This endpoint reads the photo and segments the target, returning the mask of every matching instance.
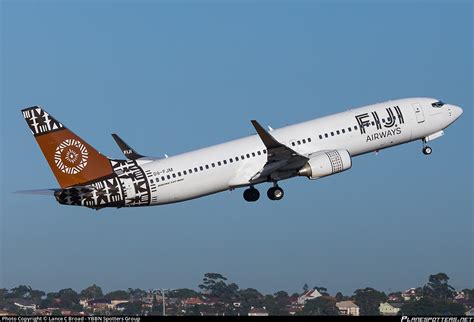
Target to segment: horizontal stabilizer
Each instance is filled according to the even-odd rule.
[[[14,193],[18,194],[22,194],[41,195],[54,195],[54,193],[63,190],[59,188],[55,188],[57,189],[47,189],[29,190],[25,190],[15,191]]]
[[[144,156],[138,153],[126,143],[116,134],[112,134],[113,137],[119,147],[126,158],[130,160],[135,160],[141,158],[145,157]]]

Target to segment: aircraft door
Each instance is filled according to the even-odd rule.
[[[421,106],[419,103],[414,103],[416,104],[412,104],[412,106],[415,112],[417,122],[419,123],[423,123],[425,120],[425,119],[422,107]]]
[[[135,188],[132,180],[128,178],[123,178],[125,179],[121,179],[123,184],[124,192],[125,196],[124,196],[126,200],[131,200],[135,198]]]

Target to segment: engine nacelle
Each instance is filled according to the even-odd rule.
[[[310,158],[306,164],[299,170],[298,175],[307,177],[310,179],[316,179],[337,173],[344,171],[351,168],[352,164],[351,160],[351,156],[347,150],[330,150],[326,151],[318,152],[310,156]]]

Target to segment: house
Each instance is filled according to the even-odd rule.
[[[401,296],[400,296],[396,293],[392,293],[388,295],[387,301],[390,302],[401,302],[403,300]]]
[[[352,316],[359,316],[360,314],[360,310],[359,308],[354,302],[350,301],[342,301],[336,303],[336,306],[339,310],[341,314],[341,315]]]
[[[460,292],[456,292],[456,294],[454,298],[455,300],[464,299],[466,298],[466,296],[464,292],[462,291],[458,291]]]
[[[36,303],[30,300],[21,299],[17,299],[16,301],[15,299],[14,305],[18,307],[23,310],[30,310],[34,311],[38,308],[37,307]]]
[[[474,307],[474,299],[456,299],[455,302],[462,304],[468,309],[473,309]]]
[[[204,304],[204,300],[203,302],[199,297],[191,297],[184,300],[183,303],[185,306],[200,305]]]
[[[9,311],[0,310],[0,316],[18,316],[14,313],[8,312]]]
[[[125,304],[129,302],[129,300],[112,300],[109,302],[111,302],[110,304],[111,308],[115,308],[120,304]]]
[[[320,292],[315,289],[308,291],[299,297],[297,302],[298,302],[299,305],[303,305],[309,300],[315,299],[322,296]]]
[[[99,311],[108,309],[112,307],[111,301],[106,299],[94,299],[88,301],[85,307],[92,308],[93,311]]]
[[[386,302],[384,303],[380,303],[379,307],[379,311],[381,315],[397,315],[401,308],[402,304],[403,303],[390,303]]]
[[[420,298],[419,296],[416,296],[416,288],[410,288],[401,294],[404,301],[408,301],[414,298],[417,300],[421,299]]]
[[[248,316],[269,316],[268,312],[267,312],[265,307],[262,308],[258,308],[252,307],[248,314]]]

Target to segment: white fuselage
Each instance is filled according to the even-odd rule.
[[[430,136],[437,137],[441,131],[457,119],[463,111],[457,106],[446,104],[438,108],[431,105],[438,100],[430,98],[411,98],[385,102],[353,109],[274,130],[270,132],[275,139],[302,155],[307,156],[319,151],[341,149],[347,150],[351,157],[420,139],[430,140]],[[238,187],[250,185],[249,180],[263,168],[267,161],[265,146],[257,134],[217,145],[158,160],[137,159],[138,164],[145,172],[150,188],[150,205],[164,204],[182,201]],[[361,124],[368,124],[361,130]]]

